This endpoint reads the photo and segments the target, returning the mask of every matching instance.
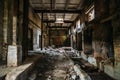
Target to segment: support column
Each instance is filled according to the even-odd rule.
[[[29,13],[29,0],[23,0],[23,38],[22,42],[23,52],[23,59],[24,61],[27,56],[28,54],[28,25],[29,21],[28,17]]]
[[[7,36],[7,40],[8,42],[7,41],[8,45],[7,60],[7,66],[16,66],[17,65],[16,62],[17,58],[16,60],[16,49],[14,53],[14,51],[15,50],[11,48],[12,44],[13,39],[12,41],[13,37],[12,39],[13,35],[13,31],[12,33],[13,29],[13,14],[14,8],[13,10],[14,6],[14,2],[15,1],[11,0],[12,1],[8,0],[8,22],[7,29],[8,27]],[[11,51],[12,49],[13,51]]]
[[[71,43],[71,47],[73,48],[73,38],[72,31],[72,27],[70,30],[71,35],[70,39]]]
[[[50,40],[51,38],[50,35],[51,37],[50,32],[50,27],[49,29],[49,47],[51,44]]]
[[[13,23],[12,18],[13,20],[13,7],[14,3],[13,5],[13,0],[9,1],[11,0],[8,0],[8,26],[7,24],[8,28],[8,29],[7,33],[8,31],[7,36],[8,45],[11,45],[12,43],[12,38],[13,34],[12,31],[13,27],[12,29],[13,24],[11,23]],[[11,5],[12,5],[12,6],[11,7]]]
[[[21,50],[22,52],[22,47],[21,46],[17,44],[17,36],[18,38],[17,33],[18,23],[17,25],[18,21],[18,14],[17,16],[18,12],[18,0],[12,0],[9,2],[9,6],[11,6],[10,10],[9,8],[9,14],[8,12],[9,16],[9,22],[13,22],[11,23],[7,23],[10,24],[10,32],[11,30],[10,34],[11,32],[12,36],[7,35],[9,36],[8,39],[9,40],[10,38],[11,42],[7,42],[9,43],[8,47],[7,62],[7,66],[17,66],[21,64],[22,60],[22,55],[21,57],[22,53]],[[7,33],[9,34],[9,32]]]
[[[4,16],[3,29],[3,59],[2,59],[6,64],[7,58],[7,52],[8,42],[7,37],[8,31],[7,33],[8,29],[8,0],[4,0]]]
[[[47,26],[48,36],[48,41],[49,47],[51,45],[50,40],[50,35],[51,37],[50,32],[50,28],[48,27],[49,25],[47,22]]]
[[[71,46],[73,49],[73,36],[71,34]]]
[[[76,31],[76,50],[78,50],[78,35]]]
[[[4,9],[4,0],[2,0],[0,3],[0,64],[2,62],[1,59],[2,61],[2,57],[3,53],[2,51],[3,43],[3,17],[4,11],[3,13]]]
[[[41,17],[42,15],[41,20],[41,50],[43,50],[43,13],[41,13]]]
[[[82,51],[84,51],[84,31],[82,31]]]

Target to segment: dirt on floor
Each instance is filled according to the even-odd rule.
[[[70,74],[75,74],[75,73],[72,69],[73,63],[68,59],[63,56],[64,57],[58,56],[44,56],[42,60],[37,63],[30,75],[27,80],[70,80]]]
[[[81,58],[77,59],[76,58],[71,60],[68,56],[64,55],[60,56],[61,55],[44,55],[44,57],[36,64],[34,68],[29,75],[27,79],[28,80],[81,80],[80,78],[74,70],[73,67],[76,64],[78,64],[82,70],[86,72],[90,77],[91,79],[89,80],[115,80],[113,79],[103,72],[99,72],[99,69],[95,67],[86,61]]]
[[[8,73],[13,69],[16,67],[7,67],[6,64],[2,64],[1,66],[0,64],[0,80],[4,80],[5,77],[7,73]]]
[[[82,59],[72,59],[76,65],[77,63],[81,68],[83,70],[89,75],[92,80],[116,80],[112,78],[106,74],[102,71],[101,71],[96,67],[86,61]]]

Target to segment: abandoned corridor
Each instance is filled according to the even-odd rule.
[[[101,80],[120,80],[120,22],[120,0],[1,0],[0,3],[0,80],[24,80],[28,79],[37,80],[41,79],[46,80],[46,79],[51,80],[51,79],[56,80],[56,78],[59,80],[69,80],[73,79],[74,80],[96,80],[94,79]],[[47,71],[49,73],[49,68],[53,74],[46,74]],[[29,73],[32,72],[36,74]]]

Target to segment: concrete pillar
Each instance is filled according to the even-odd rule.
[[[73,49],[73,36],[72,34],[70,40],[71,38],[71,46]]]
[[[23,57],[23,61],[24,61],[28,54],[28,25],[29,21],[28,17],[29,11],[29,0],[23,0],[23,25],[22,30],[23,28],[23,32],[22,35],[23,33],[22,37],[23,35],[22,39],[22,43]]]
[[[82,49],[84,52],[84,31],[82,31]]]
[[[18,9],[18,0],[12,0],[8,2],[9,4],[9,6],[11,6],[8,13],[9,18],[8,16],[9,22],[12,22],[7,24],[11,25],[9,26],[10,28],[10,33],[8,30],[8,35],[9,33],[13,35],[11,36],[9,35],[8,41],[10,38],[11,42],[7,42],[9,43],[8,47],[7,62],[7,66],[17,66],[21,64],[22,60],[22,49],[21,45],[18,45],[17,42],[17,36],[18,38],[17,34],[17,30],[18,24],[17,26],[18,20],[18,15],[17,17]]]
[[[70,38],[71,47],[73,48],[73,37],[72,32],[72,28],[71,26],[70,33],[71,33]]]
[[[4,11],[3,13],[4,9],[4,0],[2,0],[0,3],[0,62],[2,62],[1,59],[2,61],[2,57],[3,53],[2,51],[3,43],[3,17]]]
[[[3,33],[4,37],[4,43],[7,43],[7,35],[8,31],[7,33],[8,27],[8,0],[4,0],[4,27],[3,31],[4,35]]]
[[[51,37],[50,32],[50,27],[48,31],[49,31],[49,36],[48,34],[49,40],[49,47],[51,44],[51,40],[50,42]]]
[[[43,44],[44,46],[43,37],[43,13],[41,13],[41,50],[43,50]]]
[[[13,34],[12,29],[13,23],[12,25],[13,21],[13,0],[9,1],[11,0],[8,0],[8,23],[7,27],[8,25],[7,36],[8,45],[11,45],[12,43],[12,32]],[[12,6],[11,7],[11,5],[12,5]]]
[[[76,50],[78,50],[78,33],[76,31]]]
[[[8,29],[8,0],[4,0],[4,12],[3,25],[3,55],[2,59],[6,64],[7,58],[7,52],[8,42],[7,37],[8,31],[7,33]]]

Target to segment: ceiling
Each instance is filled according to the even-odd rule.
[[[77,18],[77,16],[78,18],[82,9],[82,7],[84,0],[30,0],[30,3],[33,8],[37,14],[38,13],[40,16],[42,12],[43,14],[43,22],[48,24],[49,27],[55,27],[53,28],[57,27],[56,28],[62,27],[66,28],[64,27],[68,28],[72,26]],[[64,23],[55,23],[56,19],[57,21],[58,19],[62,19]]]

